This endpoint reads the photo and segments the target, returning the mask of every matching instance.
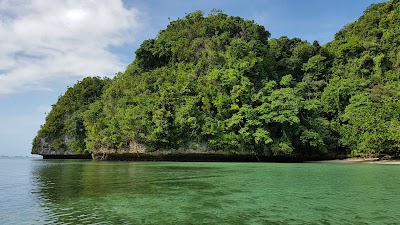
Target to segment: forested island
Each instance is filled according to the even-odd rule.
[[[262,26],[239,17],[229,16],[215,9],[207,17],[200,11],[196,11],[183,18],[172,22],[153,39],[144,41],[136,52],[136,58],[123,73],[119,73],[113,78],[87,77],[67,89],[51,110],[33,142],[32,153],[42,155],[46,158],[94,158],[109,159],[220,160],[231,159],[236,161],[280,159],[312,159],[382,155],[397,156],[400,152],[400,0],[392,0],[385,3],[371,5],[357,21],[347,25],[335,35],[334,40],[322,46],[316,40],[312,43],[296,38],[283,37],[270,39],[270,33]]]

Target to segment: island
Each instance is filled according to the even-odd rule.
[[[400,154],[400,0],[393,0],[371,5],[357,21],[348,24],[336,34],[334,40],[321,46],[317,40],[312,43],[296,38],[270,38],[270,32],[253,21],[234,16],[229,16],[218,10],[213,10],[208,16],[200,11],[193,12],[180,19],[173,21],[153,39],[145,40],[137,50],[135,60],[113,78],[87,77],[67,89],[54,105],[33,141],[32,154],[38,154],[46,158],[87,158],[115,160],[230,161],[297,161],[359,157],[391,157]]]

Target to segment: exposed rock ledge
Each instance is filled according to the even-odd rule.
[[[84,155],[60,155],[52,154],[48,155],[44,154],[39,154],[44,157],[42,158],[45,159],[92,159],[92,156],[90,154]]]
[[[328,160],[332,160],[332,157],[310,156],[273,156],[242,154],[231,154],[209,153],[171,153],[167,154],[153,153],[125,153],[121,154],[105,153],[96,153],[98,154],[86,155],[57,155],[53,154],[51,155],[41,154],[44,159],[90,159],[101,160],[124,161],[165,161],[188,162],[303,162],[307,161]]]

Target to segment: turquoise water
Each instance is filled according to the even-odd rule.
[[[180,163],[158,162],[113,162],[0,158],[0,224],[400,224],[400,166],[396,165],[312,163],[304,164],[253,163]]]

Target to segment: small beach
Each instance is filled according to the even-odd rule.
[[[393,160],[395,159],[389,159],[371,158],[349,158],[345,159],[328,160],[318,161],[316,162],[320,163],[338,163],[342,164],[355,163],[363,163],[378,164],[382,164],[395,165],[399,164],[400,166],[400,161],[399,159]]]

